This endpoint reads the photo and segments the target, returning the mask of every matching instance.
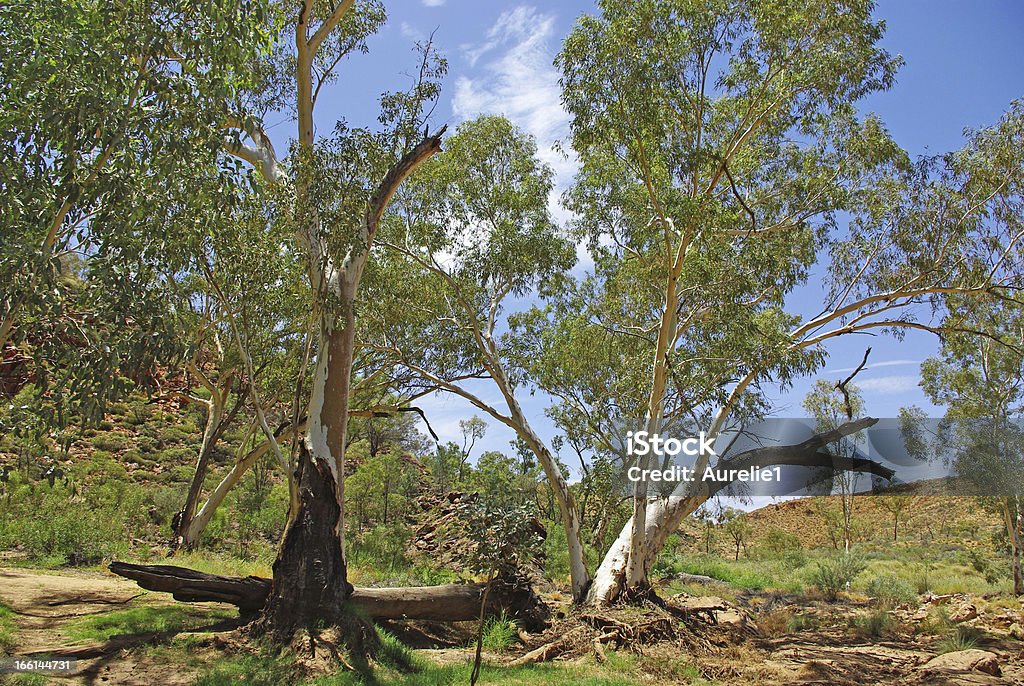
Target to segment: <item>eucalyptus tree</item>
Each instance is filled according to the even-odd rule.
[[[864,401],[859,389],[851,384],[848,389],[844,384],[842,389],[824,379],[818,379],[801,404],[815,421],[819,432],[833,430],[842,424],[864,414]],[[825,494],[830,496],[835,489],[839,491],[842,517],[842,539],[845,554],[850,555],[852,540],[851,534],[858,474],[839,471],[829,472],[824,480]],[[848,441],[837,449],[848,456],[856,453],[856,445]]]
[[[657,433],[669,422],[686,418],[715,438],[732,422],[767,412],[766,390],[815,371],[825,359],[827,341],[850,333],[916,330],[941,332],[960,326],[942,298],[952,293],[978,297],[1020,284],[1020,233],[999,208],[1016,203],[1024,165],[1011,154],[989,156],[986,149],[1021,149],[1018,108],[988,134],[972,137],[960,154],[912,163],[875,117],[858,117],[855,104],[868,94],[892,86],[900,60],[878,46],[885,27],[871,16],[871,2],[720,2],[712,0],[602,0],[599,15],[581,17],[558,58],[572,146],[582,165],[568,197],[580,238],[587,240],[594,262],[593,274],[569,294],[577,300],[546,314],[548,333],[539,340],[573,344],[569,350],[542,346],[534,359],[550,354],[577,359],[561,396],[593,397],[634,427]],[[643,480],[635,484],[633,516],[600,564],[588,597],[599,604],[648,587],[647,571],[668,536],[713,493],[701,480],[681,485],[670,498],[650,498]],[[819,312],[809,315],[790,306],[786,297],[812,275],[823,284]],[[559,396],[560,373],[537,374],[538,384]],[[615,340],[609,351],[592,342],[599,337]],[[700,455],[698,473],[710,464],[711,454]],[[621,397],[600,389],[625,388]],[[841,211],[853,218],[841,227]],[[817,440],[836,440],[837,431]]]
[[[430,386],[462,397],[490,417],[513,430],[537,457],[557,501],[568,542],[573,595],[581,599],[589,582],[580,534],[580,521],[574,497],[551,449],[531,426],[518,398],[524,382],[518,367],[510,363],[517,355],[514,337],[507,336],[508,320],[526,296],[545,293],[556,286],[576,259],[573,248],[552,221],[546,204],[552,188],[552,171],[537,160],[535,142],[502,117],[486,116],[463,123],[447,142],[445,151],[428,162],[403,190],[383,245],[382,264],[404,284],[394,291],[389,305],[370,315],[378,319],[376,348],[392,353],[405,368],[419,375]],[[500,401],[489,402],[478,388],[485,379],[498,389]]]
[[[0,349],[14,336],[21,341],[36,336],[35,330],[73,310],[80,295],[60,287],[60,258],[65,255],[95,256],[88,266],[100,294],[139,273],[140,280],[148,271],[131,269],[139,251],[130,248],[141,227],[164,212],[187,205],[197,189],[214,178],[224,181],[216,153],[225,104],[251,81],[246,67],[269,43],[269,15],[263,2],[238,3],[216,0],[201,6],[167,2],[109,4],[90,0],[28,2],[16,0],[0,7],[0,32],[6,49],[0,63],[0,239]],[[141,301],[146,292],[140,286],[135,299]]]
[[[975,304],[959,303],[970,312],[969,319],[976,333],[961,332],[945,337],[939,356],[927,359],[922,365],[922,385],[932,402],[946,407],[946,426],[939,449],[948,458],[951,451],[954,470],[981,494],[994,497],[1001,513],[1010,547],[1012,577],[1016,596],[1024,593],[1024,574],[1021,563],[1021,551],[1024,546],[1024,466],[1021,422],[1024,418],[1024,307],[1020,303],[996,302]]]
[[[189,399],[206,406],[206,424],[193,478],[184,504],[173,522],[175,546],[194,547],[203,528],[194,520],[213,447],[243,409],[256,417],[247,435],[262,431],[267,440],[274,439],[267,418],[284,418],[292,407],[297,381],[305,376],[304,345],[309,324],[308,301],[302,288],[304,266],[298,253],[291,249],[287,223],[276,221],[264,195],[249,189],[224,219],[185,243],[191,249],[182,271],[168,274],[169,290],[177,296],[175,311],[183,321],[181,328],[189,337],[184,369],[205,392],[200,396],[189,392]],[[270,447],[295,499],[292,465],[274,441]]]
[[[355,349],[356,299],[373,243],[391,199],[408,176],[440,149],[442,130],[429,135],[424,126],[445,65],[426,45],[411,90],[382,96],[379,130],[349,128],[341,121],[327,136],[317,137],[314,127],[314,108],[348,54],[367,51],[366,40],[386,19],[381,3],[340,0],[335,4],[306,1],[284,8],[286,28],[269,69],[277,88],[251,97],[250,108],[229,119],[224,142],[231,153],[251,163],[275,192],[288,199],[287,211],[298,251],[302,254],[308,270],[310,302],[316,316],[316,361],[309,391],[306,432],[297,457],[296,479],[300,499],[292,508],[275,565],[272,590],[256,628],[286,643],[297,630],[344,624],[344,604],[353,589],[347,578],[344,548],[344,488],[346,436]],[[296,132],[290,158],[279,158],[261,120],[260,103],[265,111],[284,104],[295,114]]]

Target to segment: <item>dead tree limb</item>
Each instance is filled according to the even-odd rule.
[[[140,565],[114,561],[108,566],[111,572],[132,580],[144,589],[169,593],[177,600],[185,602],[222,602],[236,605],[242,614],[254,614],[262,608],[270,592],[272,580],[256,576],[232,577],[208,574],[181,567],[165,565]],[[386,588],[356,588],[346,603],[376,619],[441,621],[446,622],[478,620],[485,584],[452,584],[435,586]],[[487,613],[496,615],[502,613],[519,619],[527,629],[542,627],[549,611],[528,586],[506,584],[496,581],[488,598]]]

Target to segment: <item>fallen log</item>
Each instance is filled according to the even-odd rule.
[[[141,587],[148,590],[169,593],[177,600],[184,602],[221,602],[235,605],[244,613],[252,613],[261,609],[270,591],[271,580],[255,576],[241,577],[230,577],[209,574],[186,568],[168,565],[140,565],[114,561],[108,567],[111,572],[134,581]]]
[[[111,572],[134,581],[141,587],[148,590],[171,593],[175,599],[185,602],[222,602],[236,605],[242,614],[254,614],[260,610],[270,592],[271,580],[257,576],[233,577],[208,574],[185,568],[167,565],[140,565],[114,561],[108,566]],[[477,620],[485,584],[452,584],[436,586],[381,588],[356,588],[347,602],[354,608],[376,619],[441,621],[446,622]],[[544,626],[549,610],[527,584],[495,582],[489,595],[487,611],[489,615],[504,614],[518,619],[527,630],[536,630]]]

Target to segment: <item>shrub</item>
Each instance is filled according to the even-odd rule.
[[[819,625],[819,619],[817,615],[807,614],[794,614],[789,617],[787,621],[787,630],[792,633],[809,630],[817,629]]]
[[[177,482],[190,483],[195,473],[195,469],[192,467],[181,465],[175,465],[169,471],[171,480]]]
[[[756,620],[756,624],[761,633],[768,638],[781,636],[790,631],[789,625],[795,617],[793,609],[789,607],[778,607],[773,609],[759,614]]]
[[[0,602],[0,654],[8,655],[13,653],[18,641],[18,628],[15,618],[14,612],[6,605]]]
[[[816,563],[816,569],[812,572],[810,582],[830,599],[835,599],[841,591],[847,590],[854,580],[866,567],[866,563],[858,556],[854,554],[842,554]]]
[[[744,563],[729,563],[720,559],[706,556],[692,557],[676,555],[669,555],[660,567],[664,574],[685,573],[706,576],[722,581],[736,587],[752,590],[762,590],[772,584],[772,579],[760,569]]]
[[[503,615],[492,617],[486,620],[483,631],[483,646],[488,650],[500,652],[507,650],[518,640],[518,629],[514,622]]]
[[[61,488],[31,490],[23,487],[14,494],[7,515],[0,524],[0,548],[22,547],[32,558],[45,559],[52,564],[91,564],[125,550],[129,536],[121,523],[125,515],[113,508],[86,502],[71,503],[69,492]]]
[[[976,628],[971,626],[960,624],[952,632],[936,644],[936,651],[941,654],[966,650],[973,649],[977,647],[984,636],[983,632]]]
[[[808,560],[807,554],[801,549],[791,549],[784,552],[781,557],[780,560],[785,567],[790,570],[795,570],[805,566]]]
[[[165,468],[174,465],[193,465],[198,455],[198,450],[190,447],[166,448],[154,456]],[[191,480],[191,473],[190,473],[186,480]]]
[[[392,522],[388,524],[380,524],[353,537],[350,547],[351,566],[363,565],[386,569],[391,571],[400,570],[406,567],[408,563],[405,555],[405,551],[410,533],[407,527],[397,522]]]
[[[893,624],[892,619],[886,610],[876,610],[867,614],[858,615],[852,619],[851,624],[856,633],[865,637],[880,637],[889,632]]]
[[[174,443],[188,443],[194,441],[194,436],[187,431],[177,426],[170,426],[160,430],[157,437],[160,444],[165,446]]]
[[[138,436],[135,441],[135,445],[138,450],[143,453],[155,453],[158,449],[157,441],[153,438],[148,436]]]
[[[928,567],[923,565],[915,576],[914,583],[915,589],[919,595],[929,592],[931,589],[931,581]]]
[[[912,603],[917,600],[917,595],[912,587],[906,582],[891,574],[880,574],[869,581],[866,590],[868,595],[874,598],[881,605],[892,605]]]
[[[129,444],[129,437],[123,434],[115,433],[100,433],[89,439],[89,443],[95,448],[102,451],[113,452],[118,452],[126,448]]]
[[[966,552],[968,560],[973,569],[983,576],[988,584],[994,584],[998,582],[1002,576],[1000,572],[992,563],[990,558],[976,549],[971,549]]]

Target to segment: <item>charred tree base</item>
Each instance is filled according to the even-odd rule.
[[[655,589],[647,582],[641,585],[624,588],[614,602],[616,604],[625,604],[638,605],[650,602],[658,605],[662,602],[656,593]]]
[[[269,637],[276,644],[288,644],[299,629],[314,638],[322,628],[333,627],[357,629],[355,634],[361,634],[357,627],[349,627],[353,619],[344,606],[354,589],[347,579],[347,569],[343,554],[343,544],[338,533],[340,511],[335,492],[335,479],[329,467],[321,460],[314,459],[301,443],[297,478],[300,497],[298,510],[286,530],[273,567],[273,579],[266,602],[259,617],[250,627],[253,635]]]

